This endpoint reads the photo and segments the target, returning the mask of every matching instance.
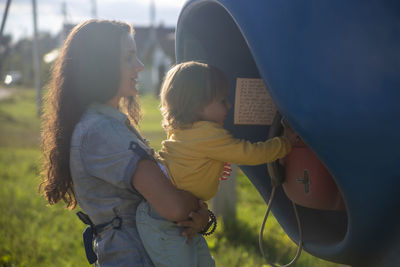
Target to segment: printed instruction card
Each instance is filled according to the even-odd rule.
[[[267,91],[265,86],[263,80],[259,78],[237,78],[236,81],[235,106],[234,115],[234,124],[257,125],[271,125],[277,109],[272,99]]]

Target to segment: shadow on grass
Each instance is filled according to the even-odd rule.
[[[221,243],[222,244],[229,243],[230,246],[237,247],[241,247],[246,249],[250,253],[258,254],[261,259],[262,257],[259,246],[259,236],[257,231],[254,231],[254,228],[250,227],[245,221],[237,220],[229,219],[231,220],[224,220],[223,225],[223,231],[216,233],[216,238],[218,241],[215,245],[215,249],[218,250]],[[273,240],[273,238],[265,237],[266,233],[264,231],[263,247],[264,253],[270,261],[275,262],[279,262],[284,263],[290,261],[296,252],[296,248],[292,246],[282,246],[277,240]],[[218,242],[222,240],[226,242]]]

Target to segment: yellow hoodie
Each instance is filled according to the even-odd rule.
[[[159,161],[164,165],[173,184],[179,188],[190,192],[201,200],[208,200],[216,195],[218,190],[219,180],[222,174],[224,163],[228,162],[241,165],[258,165],[274,161],[287,155],[291,149],[291,145],[287,138],[283,137],[276,137],[263,142],[252,143],[248,141],[234,138],[231,134],[217,123],[205,121],[199,121],[194,123],[192,127],[187,129],[177,129],[170,132],[167,140],[162,141],[162,148],[159,152]]]

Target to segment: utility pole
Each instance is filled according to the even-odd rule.
[[[37,93],[37,112],[40,117],[42,110],[42,102],[41,81],[41,77],[40,79],[41,69],[39,55],[38,33],[37,28],[37,11],[36,0],[32,0],[33,23],[34,36],[33,37],[33,62],[34,76],[35,86]]]
[[[9,7],[11,3],[11,0],[7,0],[6,6],[3,17],[1,25],[0,34],[0,41],[3,37],[3,32],[7,18]]]
[[[11,0],[7,0],[6,6],[3,17],[0,30],[0,71],[0,75],[2,75],[3,61],[3,60],[6,56],[10,48],[10,41],[12,40],[7,41],[7,38],[4,38],[3,33],[5,26],[7,20],[8,12],[11,2]]]
[[[61,4],[61,13],[63,18],[63,22],[64,26],[66,24],[68,20],[68,16],[67,5],[66,1],[63,1]]]
[[[95,0],[91,0],[91,14],[92,18],[97,18],[97,1]]]

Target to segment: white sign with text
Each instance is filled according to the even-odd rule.
[[[271,125],[277,109],[264,84],[263,80],[258,78],[237,78],[236,81],[235,106],[234,115],[234,124],[253,125]]]

